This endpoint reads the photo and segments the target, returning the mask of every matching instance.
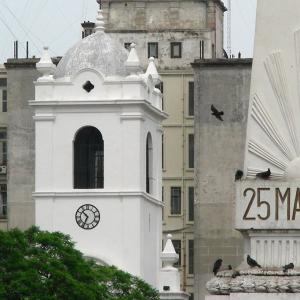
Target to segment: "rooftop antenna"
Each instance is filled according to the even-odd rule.
[[[231,57],[231,51],[232,53],[231,44],[231,0],[227,0],[227,51],[228,57]]]

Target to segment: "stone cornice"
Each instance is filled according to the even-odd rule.
[[[147,193],[138,191],[124,191],[118,192],[95,190],[74,190],[72,191],[67,191],[53,192],[49,191],[35,192],[32,194],[35,199],[38,198],[61,198],[61,197],[70,199],[71,200],[75,198],[87,197],[91,198],[110,197],[117,198],[124,197],[122,198],[142,197],[148,201],[154,204],[159,206],[163,206],[163,203],[151,195]]]
[[[281,270],[277,270],[259,269],[255,268],[249,270],[239,271],[239,273],[234,275],[235,271],[225,271],[219,272],[217,276],[210,280],[206,285],[206,287],[210,294],[217,295],[228,295],[234,293],[300,293],[300,270],[289,270],[285,273]]]
[[[198,59],[196,60],[192,63],[191,64],[193,68],[201,68],[203,67],[208,68],[217,66],[220,67],[242,66],[247,66],[251,67],[252,65],[252,58],[244,58],[240,59]]]

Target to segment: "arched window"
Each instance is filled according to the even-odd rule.
[[[82,128],[77,132],[74,143],[74,189],[89,189],[104,188],[104,142],[101,134],[99,130],[94,127],[88,126]]]
[[[153,151],[152,138],[150,133],[148,133],[146,143],[146,192],[148,193],[152,193],[153,185]]]

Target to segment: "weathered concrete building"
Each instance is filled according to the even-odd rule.
[[[241,234],[234,229],[235,205],[235,191],[234,178],[236,170],[243,169],[246,136],[246,132],[252,63],[251,59],[222,59],[218,60],[198,60],[193,63],[195,74],[195,208],[195,230],[194,234],[195,244],[195,299],[203,300],[206,293],[205,283],[213,276],[212,267],[217,258],[222,258],[224,267],[230,264],[234,267],[241,263],[243,252],[243,240]],[[223,122],[211,115],[211,107],[212,103],[219,111],[224,111]]]
[[[7,74],[6,70],[3,65],[0,65],[0,229],[7,229]]]
[[[8,129],[8,181],[7,189],[8,199],[8,212],[7,210],[8,227],[11,228],[17,227],[22,229],[27,228],[35,223],[34,216],[34,203],[32,197],[32,193],[34,189],[34,126],[32,109],[28,106],[28,101],[34,99],[34,87],[33,82],[38,78],[39,74],[35,67],[36,63],[39,59],[9,59],[5,65],[7,73],[8,115],[7,127]]]
[[[193,234],[194,212],[194,74],[190,64],[194,59],[218,57],[223,57],[223,14],[226,9],[222,1],[216,0],[181,1],[151,0],[136,1],[116,0],[103,0],[102,6],[106,20],[106,32],[117,39],[127,47],[134,42],[144,69],[147,65],[149,56],[155,57],[163,83],[160,87],[163,92],[163,110],[169,114],[169,118],[163,123],[164,130],[163,141],[163,199],[165,204],[163,220],[163,233],[172,233],[174,246],[180,255],[179,266],[182,273],[182,288],[191,294],[193,300],[194,260],[194,238]]]

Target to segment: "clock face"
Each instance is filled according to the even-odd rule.
[[[98,209],[94,206],[90,204],[86,204],[81,206],[80,206],[76,212],[75,217],[75,219],[79,227],[84,228],[82,229],[90,230],[96,227],[100,221],[100,213]]]

